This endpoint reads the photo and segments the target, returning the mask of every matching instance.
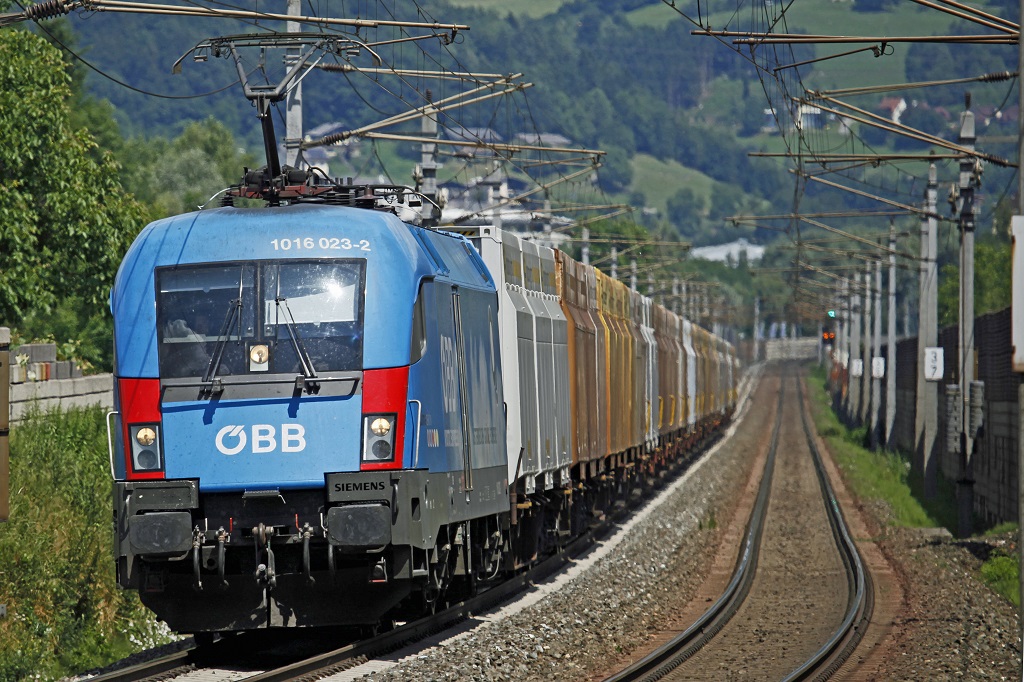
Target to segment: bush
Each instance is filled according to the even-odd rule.
[[[140,605],[134,593],[121,592],[116,584],[112,546],[111,487],[103,409],[96,408],[34,413],[11,431],[11,519],[0,527],[0,603],[7,605],[8,617],[0,621],[0,682],[27,678],[52,679],[110,662],[135,651],[167,640],[157,629],[152,616]]]

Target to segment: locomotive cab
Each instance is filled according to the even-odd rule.
[[[494,285],[481,261],[462,238],[406,225],[390,214],[333,206],[298,205],[265,209],[216,209],[158,221],[140,234],[119,271],[111,299],[115,322],[117,408],[112,449],[119,580],[178,632],[202,632],[285,626],[376,624],[408,598],[434,598],[458,569],[467,574],[474,559],[457,551],[468,541],[452,531],[468,518],[496,518],[508,509],[507,481],[500,382]]]

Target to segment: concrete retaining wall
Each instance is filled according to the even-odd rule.
[[[769,339],[763,341],[765,356],[768,361],[779,360],[818,360],[820,341],[816,338],[787,338],[785,339]]]
[[[63,408],[76,407],[84,407],[98,404],[111,410],[113,405],[113,377],[110,373],[76,378],[33,382],[10,385],[10,403],[12,424],[22,420],[35,403],[43,411],[59,406]]]
[[[1010,308],[976,318],[974,326],[977,369],[975,378],[985,382],[984,425],[976,442],[972,463],[974,485],[973,506],[975,515],[986,525],[1018,520],[1018,495],[1019,423],[1020,407],[1017,400],[1017,391],[1023,376],[1012,371]],[[917,339],[912,337],[897,341],[896,377],[897,381],[896,412],[894,427],[895,445],[901,450],[911,454],[916,475],[921,475],[921,455],[917,451],[915,430],[917,363]],[[946,385],[956,382],[959,333],[957,327],[948,327],[939,331],[938,345],[944,349],[944,375],[938,386],[937,436],[934,456],[938,463],[938,470],[946,480],[955,481],[965,474],[958,453],[948,451],[946,435]],[[885,389],[881,394],[880,414],[885,415]],[[887,355],[883,345],[882,356]]]

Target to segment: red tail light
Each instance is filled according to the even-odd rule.
[[[404,367],[363,371],[362,411],[363,417],[360,469],[365,471],[401,469],[403,465],[404,439],[406,420],[409,367]]]
[[[130,480],[163,479],[165,466],[162,449],[162,422],[160,408],[160,379],[131,379],[119,378],[117,382],[120,402],[120,411],[125,458],[126,478]]]

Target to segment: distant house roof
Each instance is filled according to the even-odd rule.
[[[896,123],[900,123],[900,118],[903,113],[908,107],[906,100],[901,97],[884,97],[878,105],[878,110],[886,112],[891,120]]]
[[[445,128],[445,135],[448,139],[490,143],[498,143],[503,141],[502,136],[491,128],[481,127],[465,127],[456,125]]]
[[[565,147],[571,145],[571,140],[561,135],[552,133],[519,133],[514,136],[514,141],[518,143],[542,146],[557,147]]]

